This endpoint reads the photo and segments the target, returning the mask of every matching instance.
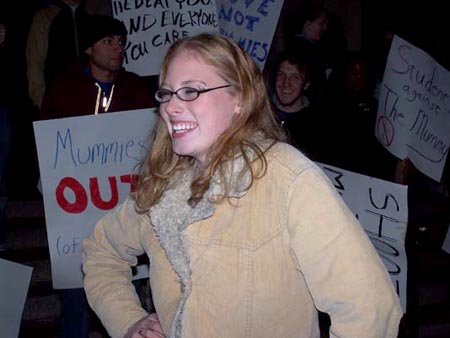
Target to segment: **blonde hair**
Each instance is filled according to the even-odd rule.
[[[246,189],[251,187],[254,179],[261,177],[265,174],[267,165],[264,153],[267,149],[262,149],[255,140],[255,135],[260,134],[266,139],[275,141],[284,140],[284,133],[276,121],[268,96],[265,80],[256,64],[249,55],[244,52],[236,42],[224,36],[217,34],[201,34],[178,40],[171,46],[164,58],[159,79],[160,85],[164,81],[169,65],[174,57],[182,51],[187,50],[207,64],[213,66],[218,74],[227,83],[231,85],[231,92],[239,97],[240,105],[240,113],[236,114],[230,127],[221,134],[211,147],[208,154],[208,164],[199,175],[191,184],[191,195],[188,203],[193,207],[201,199],[208,188],[212,175],[217,171],[224,185],[226,195],[230,188],[229,177],[225,176],[224,164],[237,156],[242,155],[246,163],[246,167],[251,173],[252,181]],[[141,164],[140,169],[141,173],[137,189],[133,195],[139,212],[145,212],[158,202],[165,190],[173,188],[177,183],[171,179],[194,165],[195,161],[191,156],[180,156],[173,152],[169,133],[161,118],[159,118],[151,151]],[[247,155],[248,148],[254,152],[255,158],[250,159]],[[252,161],[261,164],[256,166],[252,166]]]

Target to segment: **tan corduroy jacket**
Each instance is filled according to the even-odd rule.
[[[268,172],[262,179],[256,180],[250,190],[245,193],[235,189],[231,205],[227,201],[215,206],[204,200],[193,210],[185,206],[190,184],[182,184],[164,195],[162,200],[146,215],[138,215],[134,210],[134,203],[130,199],[100,220],[91,237],[84,242],[83,262],[85,274],[85,286],[90,304],[99,316],[112,337],[123,337],[130,326],[147,314],[140,306],[131,283],[130,265],[136,264],[135,256],[145,252],[150,257],[150,279],[155,308],[167,337],[206,338],[300,338],[319,337],[317,309],[329,314],[331,318],[330,337],[372,338],[396,337],[402,313],[397,296],[385,268],[364,231],[321,170],[295,149],[285,144],[278,144],[268,152]],[[215,183],[205,196],[213,196],[218,191]]]

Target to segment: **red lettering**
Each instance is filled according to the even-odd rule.
[[[88,195],[87,191],[79,181],[72,177],[63,177],[56,188],[55,193],[57,203],[60,208],[69,213],[81,213],[85,211],[88,205]],[[119,203],[119,196],[117,178],[113,176],[108,177],[111,198],[109,200],[105,200],[101,195],[98,176],[89,178],[89,190],[92,203],[95,207],[101,210],[111,210]],[[139,175],[133,174],[127,174],[119,176],[119,178],[121,183],[130,184],[130,192],[134,192],[138,186]],[[70,189],[75,197],[74,203],[68,200],[65,195],[66,189]]]
[[[123,183],[127,183],[131,184],[130,188],[130,192],[134,192],[136,190],[138,182],[139,176],[139,175],[134,174],[130,174],[128,175],[124,175],[120,176],[120,181]]]
[[[74,178],[70,177],[66,177],[61,180],[56,189],[55,193],[57,202],[60,207],[65,211],[69,213],[81,213],[86,209],[88,202],[87,194],[81,183]],[[67,200],[64,194],[66,188],[71,189],[75,196],[75,201],[72,203]]]
[[[118,191],[117,182],[115,177],[108,177],[110,189],[111,189],[111,198],[107,201],[103,200],[101,196],[98,182],[98,178],[94,177],[95,178],[90,178],[89,182],[89,186],[91,194],[92,203],[98,208],[102,210],[109,210],[113,208],[117,205],[118,201]]]

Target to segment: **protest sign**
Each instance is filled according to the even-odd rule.
[[[393,284],[398,294],[404,311],[406,310],[407,261],[404,242],[406,233],[408,213],[407,200],[407,186],[393,183],[355,173],[324,164],[318,163],[335,187],[349,208],[355,215],[363,227],[373,244],[385,266],[391,278]]]
[[[215,0],[112,0],[113,13],[114,17],[124,22],[128,32],[124,64],[125,68],[142,76],[146,76],[159,74],[163,58],[170,45],[179,38],[205,32],[218,32],[218,25]]]
[[[380,92],[377,120],[375,133],[381,144],[394,155],[401,159],[409,158],[417,169],[436,181],[440,181],[448,153],[450,138],[450,73],[427,54],[396,35],[392,43],[385,70],[383,81]]]
[[[151,144],[150,138],[157,116],[154,109],[136,110],[34,122],[34,126],[42,185],[48,241],[52,268],[53,288],[60,289],[82,287],[81,250],[81,243],[91,232],[98,219],[125,199],[134,188],[137,179],[136,166],[143,157]],[[141,267],[136,278],[148,276],[147,267]]]
[[[31,280],[33,268],[25,265],[19,264],[2,259],[0,259],[0,314],[0,319],[1,337],[18,337],[19,335],[21,320],[30,282]]]
[[[257,63],[262,70],[267,58],[283,4],[283,0],[247,0],[243,1],[231,0],[216,0],[219,22],[220,32],[238,42],[241,46]]]

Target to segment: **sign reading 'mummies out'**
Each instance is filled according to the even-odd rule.
[[[95,224],[103,215],[123,201],[135,187],[137,180],[136,166],[150,147],[151,135],[157,116],[153,109],[144,109],[129,111],[34,122],[34,126],[42,185],[48,241],[52,268],[53,287],[57,289],[76,288],[82,287],[81,250],[81,243],[91,232]],[[141,265],[135,278],[148,277],[148,269]]]
[[[436,62],[427,54],[396,35],[393,40],[387,62],[380,94],[377,121],[375,133],[379,141],[394,155],[401,159],[409,158],[419,170],[436,181],[440,181],[448,153],[450,138],[450,73]]]
[[[406,233],[408,212],[407,203],[407,186],[393,183],[351,172],[324,164],[319,164],[336,188],[349,208],[356,216],[376,249],[390,276],[401,302],[404,311],[406,307],[407,261],[404,242]]]
[[[163,57],[171,44],[176,40],[180,38],[204,32],[218,32],[218,24],[216,10],[216,4],[214,0],[112,0],[113,16],[124,22],[128,32],[124,65],[126,69],[142,76],[154,75],[159,74]]]

